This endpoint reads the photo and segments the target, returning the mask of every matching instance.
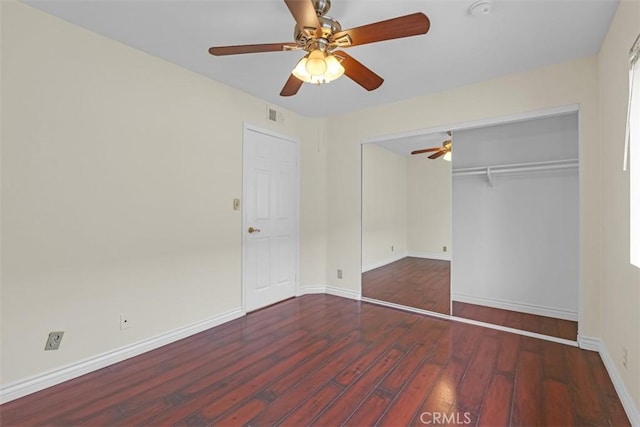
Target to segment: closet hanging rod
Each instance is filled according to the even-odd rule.
[[[503,173],[525,171],[542,171],[563,169],[574,168],[578,167],[578,159],[567,159],[565,160],[538,162],[522,163],[502,165],[495,165],[479,167],[453,169],[453,175],[460,176],[481,175],[485,175],[488,173]]]

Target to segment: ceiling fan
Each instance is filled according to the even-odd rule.
[[[333,81],[344,74],[364,88],[369,91],[376,89],[383,83],[383,79],[371,70],[339,48],[343,48],[428,33],[430,22],[426,15],[422,13],[411,14],[345,30],[343,30],[339,22],[333,18],[326,15],[331,5],[331,0],[284,0],[296,22],[294,30],[294,42],[211,47],[208,52],[215,56],[293,50],[302,50],[309,52],[297,64],[280,93],[281,96],[291,96],[296,94],[304,82],[319,84]]]
[[[431,152],[436,152],[428,157],[430,159],[436,159],[442,156],[444,160],[451,161],[452,132],[448,130],[447,135],[450,137],[442,143],[442,147],[435,147],[417,150],[412,151],[411,154],[413,155]]]

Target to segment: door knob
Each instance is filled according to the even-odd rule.
[[[251,234],[255,232],[260,232],[261,230],[256,228],[250,227],[249,226],[248,231]]]

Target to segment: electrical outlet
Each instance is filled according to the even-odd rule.
[[[342,279],[343,275],[342,269],[337,269],[337,277],[338,279]]]
[[[448,249],[447,246],[442,246],[442,250],[443,252],[447,252]]]
[[[623,347],[622,352],[622,364],[625,369],[627,369],[628,363],[628,352],[626,347]]]
[[[233,201],[233,209],[236,210],[240,210],[240,199],[236,198],[234,198]]]
[[[58,350],[64,333],[63,331],[56,331],[54,332],[50,332],[48,336],[48,337],[44,350]]]
[[[129,316],[125,314],[121,314],[120,317],[120,329],[122,330],[127,329],[131,327],[131,324]]]

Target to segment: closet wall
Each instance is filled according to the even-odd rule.
[[[578,114],[560,116],[456,132],[454,136],[453,156],[453,245],[455,252],[452,264],[452,296],[453,300],[573,320],[577,320],[579,279],[579,223],[578,168],[540,171],[521,170],[515,173],[493,174],[493,189],[486,175],[461,176],[460,169],[478,167],[555,161],[578,158]]]

